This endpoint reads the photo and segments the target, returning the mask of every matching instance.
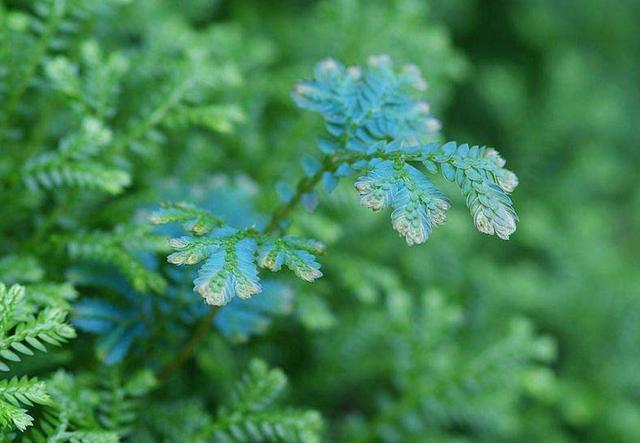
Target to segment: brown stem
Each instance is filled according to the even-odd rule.
[[[213,320],[217,311],[216,307],[212,306],[207,315],[200,320],[197,325],[194,334],[183,346],[175,358],[156,373],[159,380],[164,381],[187,361],[206,337],[212,326]],[[336,166],[335,160],[329,158],[324,164],[322,168],[311,177],[306,177],[300,180],[296,188],[296,192],[291,200],[274,211],[265,230],[267,232],[273,232],[279,229],[280,222],[286,219],[290,213],[298,204],[304,194],[310,192],[320,181],[324,172],[334,170]]]
[[[304,194],[311,192],[319,182],[321,180],[324,173],[335,168],[332,161],[325,161],[325,165],[312,176],[301,179],[298,184],[294,196],[286,203],[273,212],[265,231],[268,232],[273,232],[279,230],[279,224],[287,218],[291,212],[300,202]]]
[[[289,201],[278,208],[273,212],[264,232],[274,232],[280,230],[280,223],[285,220],[300,202],[304,194],[311,192],[320,181],[325,172],[332,172],[336,170],[340,164],[344,162],[351,163],[361,159],[371,158],[369,154],[355,153],[337,154],[325,156],[322,166],[316,173],[309,177],[304,177],[298,182],[294,196]],[[212,326],[213,319],[216,312],[216,307],[211,307],[209,313],[198,322],[194,334],[185,344],[181,349],[175,359],[169,363],[158,372],[158,379],[165,380],[174,372],[184,364],[192,355],[200,344],[206,337]]]
[[[166,380],[173,372],[184,364],[192,355],[199,345],[207,336],[213,322],[216,312],[216,307],[212,306],[206,316],[201,319],[197,325],[194,334],[183,346],[177,355],[176,358],[160,369],[157,374],[157,378],[161,381]]]

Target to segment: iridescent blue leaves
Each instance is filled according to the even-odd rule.
[[[256,240],[249,238],[244,238],[237,241],[225,241],[222,245],[215,247],[198,272],[198,276],[194,281],[194,290],[200,294],[208,304],[220,306],[228,303],[235,297],[248,298],[261,291],[257,269],[254,262],[254,256],[257,246]]]
[[[333,170],[324,173],[322,179],[326,190],[331,191],[336,185],[337,178],[351,176],[358,171],[367,170],[354,184],[361,196],[361,204],[376,211],[389,207],[393,207],[392,220],[393,226],[410,245],[422,243],[430,236],[434,226],[445,222],[449,202],[414,165],[419,163],[431,174],[441,173],[446,180],[457,183],[465,196],[476,226],[481,232],[507,239],[516,229],[517,216],[508,195],[516,187],[518,180],[514,173],[504,168],[504,160],[492,149],[447,143],[442,146],[432,141],[441,128],[440,122],[431,115],[430,104],[417,97],[427,86],[418,68],[412,65],[395,66],[386,54],[369,57],[366,68],[346,67],[332,59],[323,60],[316,67],[314,79],[301,81],[294,90],[293,99],[299,107],[320,113],[324,119],[329,137],[320,139],[319,146],[326,160],[334,161]],[[317,171],[306,159],[304,165],[307,176]]]
[[[385,160],[377,162],[371,171],[357,180],[355,186],[361,196],[360,202],[364,206],[377,211],[390,207],[394,208],[391,217],[393,227],[405,240],[409,246],[424,243],[432,233],[433,227],[446,221],[446,211],[449,207],[448,201],[419,170],[409,164]]]
[[[295,237],[287,236],[288,237],[270,239],[265,241],[260,248],[258,261],[261,267],[269,269],[275,272],[280,270],[283,264],[295,273],[301,279],[311,282],[322,276],[320,269],[320,264],[316,262],[314,254],[322,253],[324,248],[322,244],[314,241],[306,240]]]
[[[321,61],[316,67],[314,79],[301,81],[294,90],[293,95],[294,100],[299,107],[322,114],[329,134],[334,137],[334,141],[321,140],[320,147],[323,152],[328,153],[342,149],[359,152],[365,152],[371,144],[381,140],[394,140],[418,143],[440,130],[440,124],[430,113],[430,104],[413,97],[426,88],[426,83],[422,78],[418,69],[414,65],[395,66],[387,55],[370,56],[365,70],[358,67],[346,67],[332,59]]]
[[[177,265],[189,265],[202,263],[194,282],[194,291],[201,295],[207,304],[221,306],[228,304],[235,298],[246,299],[262,291],[256,263],[257,255],[260,266],[275,271],[280,270],[282,264],[286,265],[305,281],[313,281],[321,276],[320,265],[316,262],[314,254],[321,253],[324,246],[317,242],[293,237],[278,237],[260,232],[252,227],[239,230],[228,226],[224,226],[201,236],[184,236],[171,239],[168,244],[176,251],[168,256],[168,262]]]

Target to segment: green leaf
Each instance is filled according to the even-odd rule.
[[[222,220],[207,211],[188,204],[180,202],[181,203],[167,203],[159,210],[153,213],[148,219],[155,224],[182,223],[184,229],[197,235],[204,235],[212,231],[214,228],[222,226]]]

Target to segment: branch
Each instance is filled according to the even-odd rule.
[[[183,346],[177,355],[176,358],[160,369],[157,375],[158,380],[165,381],[175,370],[179,368],[189,359],[200,344],[208,334],[214,319],[216,312],[216,307],[211,307],[206,316],[201,319],[196,328],[194,334]]]
[[[305,193],[311,192],[321,180],[324,173],[334,171],[340,163],[344,161],[341,157],[335,156],[326,156],[322,167],[313,176],[300,179],[296,187],[296,192],[290,201],[276,209],[271,216],[265,232],[274,232],[280,230],[279,224],[286,219],[297,206]],[[200,320],[197,325],[193,336],[184,344],[174,359],[158,371],[158,379],[162,381],[166,380],[190,358],[204,339],[205,339],[213,324],[213,320],[217,312],[216,307],[212,306],[207,315]]]

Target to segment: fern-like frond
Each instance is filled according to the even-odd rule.
[[[321,276],[320,267],[313,254],[323,252],[323,247],[319,242],[292,237],[277,238],[269,234],[264,234],[253,227],[241,229],[236,229],[224,224],[221,219],[206,211],[183,204],[171,204],[151,215],[150,219],[152,223],[161,224],[175,222],[182,223],[185,229],[199,235],[173,238],[168,243],[176,251],[168,256],[168,261],[176,265],[190,265],[203,262],[194,281],[194,290],[200,294],[209,305],[225,305],[233,300],[236,296],[243,299],[249,298],[261,291],[256,260],[260,265],[274,271],[279,270],[284,263],[301,278],[311,282]]]
[[[320,254],[324,252],[324,246],[318,242],[289,236],[281,238],[271,238],[263,241],[260,247],[258,263],[263,267],[275,272],[279,271],[284,264],[300,278],[307,281],[311,282],[321,277],[320,264],[316,262],[315,254]]]
[[[319,442],[319,436],[322,426],[321,416],[316,411],[302,411],[288,408],[282,409],[274,408],[272,404],[285,388],[288,380],[280,369],[270,369],[263,361],[254,359],[249,364],[249,368],[236,385],[229,401],[219,411],[218,418],[215,422],[204,429],[201,434],[202,438],[217,441],[232,441],[245,442],[264,441],[311,442]]]
[[[94,386],[89,386],[87,382],[96,379],[92,377],[84,377],[85,382],[80,382],[76,377],[58,370],[47,382],[47,388],[52,401],[44,407],[42,416],[36,425],[25,434],[22,441],[29,443],[45,443],[56,441],[75,443],[118,443],[120,440],[117,433],[102,427],[98,419],[97,410],[101,400]]]
[[[118,169],[106,168],[102,164],[91,161],[79,161],[69,162],[61,160],[54,155],[42,155],[33,159],[25,166],[24,179],[28,187],[33,191],[43,188],[48,190],[61,187],[78,188],[103,191],[112,194],[117,194],[130,184],[130,177],[128,173]]]
[[[361,197],[361,204],[376,211],[391,207],[393,226],[409,245],[424,243],[430,236],[434,227],[445,222],[449,202],[426,176],[426,172],[434,174],[440,170],[445,178],[458,184],[465,196],[475,224],[481,232],[507,239],[516,229],[517,216],[508,195],[518,185],[515,173],[503,168],[505,162],[494,149],[450,143],[441,146],[431,141],[440,129],[439,123],[431,116],[429,105],[415,97],[423,89],[424,83],[417,68],[409,65],[396,69],[387,56],[376,56],[370,59],[367,68],[352,67],[348,68],[331,59],[319,63],[313,80],[303,81],[294,89],[293,98],[300,107],[320,113],[324,118],[331,139],[322,139],[319,145],[329,162],[329,167],[323,173],[323,180],[330,191],[339,177],[352,176],[363,169],[366,173],[357,179],[355,186]]]
[[[228,442],[278,442],[282,441],[293,443],[317,443],[321,441],[319,435],[322,425],[321,415],[315,411],[301,411],[293,409],[281,409],[283,410],[267,411],[253,414],[246,416],[233,416],[227,419],[223,419],[208,428],[203,432],[204,438],[211,438],[215,441]]]
[[[414,167],[406,163],[383,160],[376,164],[367,176],[361,177],[356,181],[355,186],[361,196],[361,204],[376,211],[392,206],[394,210],[391,216],[394,229],[405,238],[408,245],[424,243],[429,237],[435,225],[442,224],[446,221],[445,211],[450,207],[448,201],[422,173]]]
[[[149,220],[155,224],[182,223],[185,230],[196,235],[204,235],[210,232],[216,227],[220,227],[225,223],[220,219],[208,211],[196,207],[187,203],[179,202],[181,203],[167,203],[163,204],[162,208],[150,215]]]
[[[148,268],[142,259],[136,255],[136,251],[163,251],[165,247],[164,238],[157,235],[135,227],[130,229],[120,227],[111,232],[96,231],[89,233],[63,236],[56,239],[58,243],[63,245],[73,260],[79,260],[102,263],[116,267],[125,275],[135,289],[141,292],[150,291],[162,292],[166,286],[166,282],[160,274]]]
[[[518,218],[513,208],[511,200],[508,195],[514,190],[518,183],[518,179],[514,173],[504,168],[505,162],[495,150],[490,148],[449,143],[444,145],[434,159],[439,164],[442,175],[448,180],[454,182],[459,186],[466,198],[466,203],[470,210],[475,224],[479,231],[488,234],[494,234],[503,239],[507,239],[515,231]]]
[[[50,403],[51,399],[47,393],[46,388],[44,383],[35,378],[30,379],[24,375],[22,378],[14,377],[10,379],[0,380],[0,432],[11,424],[21,431],[32,425],[33,419],[22,406],[32,406],[35,404],[45,405]]]
[[[147,394],[155,385],[156,381],[151,371],[141,370],[135,373],[125,382],[117,369],[111,369],[101,381],[100,401],[98,405],[98,420],[105,429],[114,432],[122,438],[131,432],[131,426],[140,411],[140,398]]]
[[[22,174],[24,182],[31,190],[35,191],[41,188],[50,189],[62,187],[83,188],[115,194],[119,193],[130,184],[130,176],[128,172],[100,160],[99,156],[112,139],[111,131],[98,120],[87,116],[83,121],[79,131],[62,139],[56,151],[49,151],[29,159],[24,166]]]
[[[316,67],[314,79],[300,82],[295,88],[293,96],[298,106],[322,114],[325,119],[327,131],[337,140],[342,141],[341,147],[356,151],[366,151],[372,143],[382,140],[392,140],[405,141],[414,143],[424,141],[425,137],[436,133],[440,128],[439,122],[431,116],[429,104],[412,97],[417,93],[424,91],[426,84],[417,68],[412,65],[405,65],[397,71],[388,55],[371,56],[366,69],[355,66],[347,68],[333,59],[322,60]]]
[[[200,126],[216,132],[227,133],[233,130],[235,126],[244,121],[245,117],[239,107],[235,105],[212,105],[192,106],[184,105],[177,108],[175,113],[169,117],[168,124],[175,127]]]
[[[221,415],[228,415],[227,408],[231,411],[245,413],[262,411],[276,399],[283,391],[287,383],[287,379],[283,371],[279,369],[270,369],[264,361],[255,359],[250,362],[247,370],[236,383],[227,407],[221,410]]]
[[[0,283],[0,304],[3,308],[0,314],[0,370],[8,371],[9,367],[4,362],[16,362],[21,360],[21,355],[34,355],[33,349],[46,352],[45,344],[58,345],[76,336],[74,329],[66,323],[67,311],[60,308],[45,308],[36,314],[32,314],[28,308],[19,306],[25,301],[25,289],[20,286],[14,286],[7,291],[6,287]]]
[[[45,64],[44,69],[53,89],[59,91],[79,105],[82,111],[99,119],[111,118],[115,114],[116,103],[120,90],[120,80],[128,66],[127,59],[119,53],[105,54],[95,40],[87,40],[80,45],[81,65],[74,63],[66,57],[59,55],[49,60]]]
[[[215,305],[223,305],[228,303],[236,296],[243,298],[248,298],[261,291],[254,255],[257,247],[256,241],[251,238],[244,238],[236,239],[232,237],[213,249],[198,272],[198,277],[194,280],[195,290],[204,298],[207,303]]]
[[[26,294],[23,286],[15,285],[8,289],[0,282],[0,371],[9,371],[7,363],[20,361],[23,355],[32,356],[35,351],[47,352],[46,345],[58,345],[75,336],[75,330],[65,322],[69,305],[56,307],[48,303],[49,297],[37,292]],[[26,376],[0,380],[0,432],[14,427],[21,431],[32,425],[33,420],[25,408],[35,404],[48,405],[51,401],[44,382]]]

